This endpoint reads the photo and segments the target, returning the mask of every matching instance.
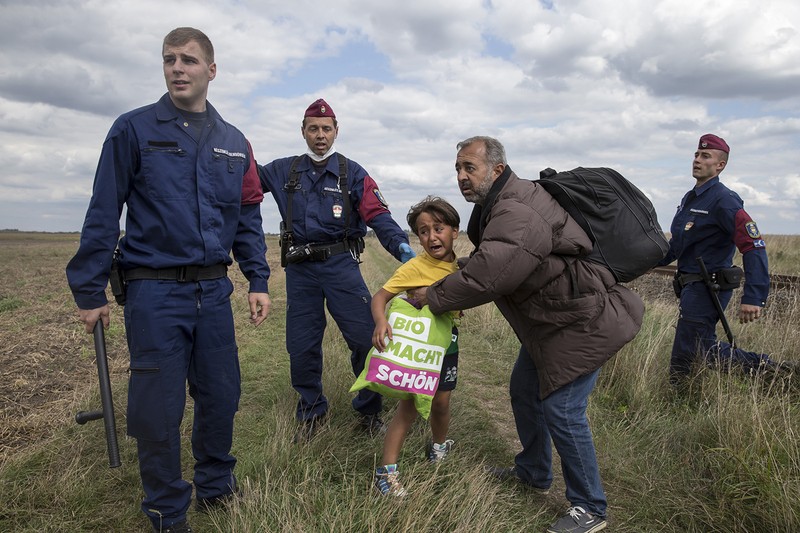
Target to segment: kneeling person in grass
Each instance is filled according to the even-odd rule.
[[[373,346],[383,352],[387,346],[387,339],[392,340],[392,329],[386,317],[386,305],[398,294],[420,287],[426,287],[458,269],[452,243],[458,237],[460,218],[454,207],[441,198],[428,196],[421,202],[412,207],[407,216],[408,225],[419,239],[424,253],[401,265],[383,287],[373,297],[371,307],[376,326],[373,335]],[[453,445],[453,440],[447,439],[450,421],[450,396],[456,385],[458,358],[456,339],[458,330],[453,326],[453,343],[444,357],[437,390],[432,401],[430,415],[432,441],[428,449],[427,459],[434,463],[444,459]],[[397,412],[391,421],[384,439],[382,465],[376,469],[375,480],[376,488],[384,495],[404,496],[406,492],[398,480],[397,462],[405,439],[418,414],[413,399],[401,399],[398,404]],[[413,298],[408,297],[409,301],[414,304]]]

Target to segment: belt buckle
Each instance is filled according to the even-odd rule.
[[[181,282],[193,281],[197,281],[198,276],[200,267],[196,265],[190,265],[178,267],[177,272],[176,281]]]

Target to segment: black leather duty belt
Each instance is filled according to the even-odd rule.
[[[700,281],[704,281],[702,275],[698,273],[687,273],[685,274],[676,274],[675,278],[677,280],[681,287],[683,287],[691,283]],[[717,273],[715,272],[709,274],[712,282],[716,282],[717,278]]]
[[[351,250],[356,248],[356,246],[346,241],[340,241],[332,244],[310,244],[310,248],[313,250],[326,250],[329,256],[335,255],[346,252],[350,252]]]
[[[314,262],[325,261],[332,256],[343,253],[348,252],[352,254],[354,259],[358,260],[360,254],[364,249],[364,243],[362,239],[355,239],[325,243],[312,243],[301,245],[293,245],[288,248],[283,258],[285,262],[290,264],[308,261]]]
[[[124,275],[125,281],[140,280],[162,280],[167,281],[190,282],[218,279],[227,276],[227,265],[223,264],[218,264],[206,267],[197,265],[158,269],[154,269],[146,267],[138,267],[124,271]]]

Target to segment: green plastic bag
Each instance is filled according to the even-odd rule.
[[[430,414],[431,402],[438,388],[443,359],[451,346],[452,340],[453,319],[451,313],[436,315],[431,312],[427,305],[419,310],[402,298],[393,298],[386,313],[394,338],[387,341],[385,352],[380,352],[374,347],[369,351],[364,368],[349,391],[354,392],[365,388],[389,397],[401,399],[412,399],[419,414],[426,420]]]

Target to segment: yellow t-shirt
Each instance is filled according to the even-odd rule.
[[[429,286],[446,276],[457,271],[458,267],[456,261],[450,262],[438,260],[433,258],[423,251],[421,254],[400,265],[390,279],[384,284],[383,289],[393,294],[399,294],[413,288]],[[454,317],[460,316],[460,311],[452,311]]]

